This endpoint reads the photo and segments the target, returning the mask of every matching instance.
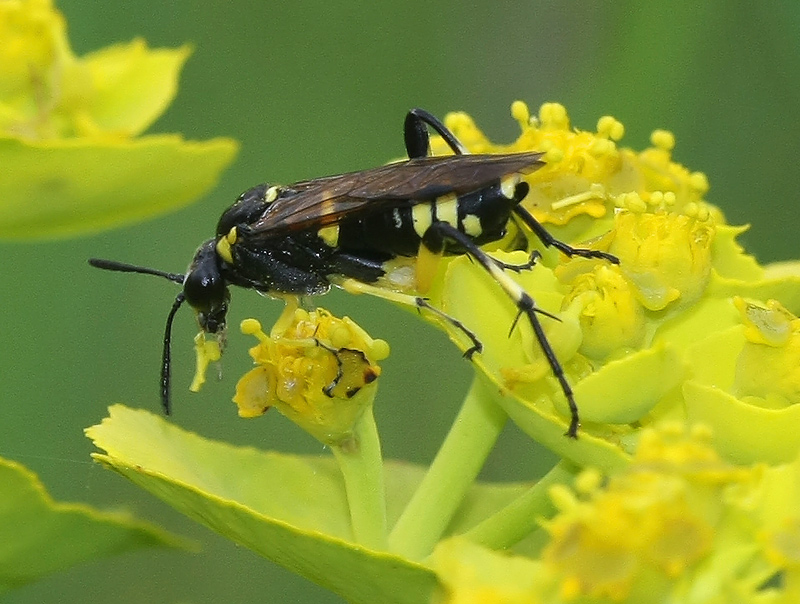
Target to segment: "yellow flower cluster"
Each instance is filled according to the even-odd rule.
[[[689,430],[676,423],[665,423],[657,428],[644,430],[629,468],[607,478],[595,470],[585,470],[576,477],[574,489],[561,485],[551,488],[550,495],[557,508],[556,516],[543,523],[549,538],[538,557],[509,556],[490,551],[459,538],[442,541],[432,557],[432,563],[443,584],[441,601],[445,604],[567,602],[638,604],[644,602],[794,602],[799,595],[797,579],[800,568],[800,473],[800,460],[770,468],[760,464],[739,466],[723,460],[713,446],[708,429],[699,427]]]
[[[242,377],[237,385],[234,400],[242,417],[257,417],[273,406],[324,444],[335,444],[349,437],[356,420],[372,402],[381,368],[376,364],[388,356],[389,348],[385,341],[373,339],[349,318],[338,318],[321,308],[311,311],[298,308],[295,303],[289,303],[268,337],[254,318],[242,322],[242,331],[257,338],[260,343],[249,351],[256,367]]]
[[[611,116],[603,116],[598,120],[596,133],[572,129],[567,112],[563,105],[556,103],[543,103],[537,116],[531,116],[526,104],[517,100],[511,107],[512,116],[520,125],[521,133],[516,141],[505,145],[492,143],[477,127],[471,117],[464,113],[450,113],[444,122],[470,151],[477,153],[503,153],[535,150],[545,152],[543,168],[526,176],[531,192],[523,203],[541,223],[563,226],[578,217],[604,218],[617,206],[634,210],[661,209],[691,213],[711,209],[703,200],[708,184],[705,174],[698,172],[692,173],[670,159],[675,137],[669,131],[655,130],[651,137],[652,147],[640,153],[618,147],[617,142],[624,136],[624,126]],[[434,153],[446,153],[446,146],[438,138],[433,145]]]
[[[746,485],[758,475],[758,471],[740,469],[721,460],[710,445],[707,431],[696,430],[688,434],[673,425],[659,431],[650,430],[643,433],[631,466],[624,473],[611,477],[605,485],[595,471],[585,471],[576,482],[577,494],[562,486],[555,489],[552,494],[560,513],[546,525],[552,539],[543,552],[543,559],[558,569],[563,578],[562,595],[566,600],[580,595],[605,596],[614,601],[625,601],[631,592],[646,589],[649,582],[674,580],[713,552],[717,525],[725,509],[725,491],[732,485]]]
[[[604,434],[609,428],[619,436],[661,418],[700,420],[738,436],[732,442],[748,442],[725,451],[736,460],[758,459],[758,454],[744,455],[754,439],[760,441],[757,450],[772,449],[771,459],[788,461],[797,449],[789,437],[788,418],[758,416],[759,436],[744,440],[727,419],[744,407],[785,408],[800,402],[800,379],[791,338],[777,346],[779,325],[774,320],[766,343],[745,343],[743,325],[748,319],[736,311],[734,301],[738,295],[761,305],[774,298],[790,310],[768,312],[783,317],[780,329],[788,330],[800,299],[800,266],[784,263],[779,270],[761,267],[739,247],[734,238],[744,230],[726,225],[722,213],[704,199],[709,185],[704,173],[692,172],[671,160],[676,138],[666,130],[652,132],[651,147],[639,152],[619,146],[625,127],[609,115],[599,118],[595,132],[573,129],[564,106],[547,102],[534,117],[523,102],[514,102],[511,112],[522,131],[512,144],[493,144],[465,113],[450,114],[444,121],[472,152],[545,151],[546,166],[524,177],[532,188],[522,204],[557,237],[571,244],[606,251],[620,259],[618,265],[595,259],[567,259],[531,240],[530,245],[542,251],[542,260],[531,272],[512,276],[534,297],[539,307],[560,317],[560,324],[543,316],[544,329],[576,394],[585,433]],[[476,361],[489,379],[517,401],[501,400],[507,406],[521,404],[548,421],[564,415],[565,403],[545,360],[526,326],[518,322],[521,340],[503,337],[517,312],[512,305],[499,305],[487,279],[469,281],[473,300],[464,302],[467,275],[473,269],[460,259],[448,266],[440,304],[465,324],[476,327],[485,351]],[[538,420],[517,422],[541,439]],[[434,153],[447,152],[442,140],[433,139]],[[501,249],[497,259],[513,263]],[[764,437],[769,431],[780,435],[777,439]],[[740,426],[753,425],[739,417]],[[790,420],[800,422],[798,412]]]

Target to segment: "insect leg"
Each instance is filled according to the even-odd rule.
[[[577,438],[577,432],[579,425],[579,413],[572,389],[539,320],[537,312],[556,318],[536,307],[533,298],[517,283],[506,274],[489,255],[479,247],[466,235],[448,223],[439,221],[432,224],[429,230],[434,230],[440,237],[454,241],[459,245],[484,268],[512,299],[518,308],[518,315],[526,315],[554,376],[556,377],[567,400],[570,412],[570,422],[566,435],[572,438]]]
[[[490,257],[498,267],[505,270],[509,270],[518,273],[524,270],[528,270],[532,269],[541,257],[541,253],[537,250],[533,250],[530,254],[528,262],[519,265],[506,263],[494,258]]]
[[[600,251],[573,247],[557,239],[551,234],[521,205],[516,205],[513,210],[526,226],[528,226],[546,247],[553,247],[570,257],[577,256],[588,258],[597,258],[606,260],[615,264],[619,264],[619,260],[615,255]]]
[[[427,126],[429,126],[441,136],[456,155],[469,154],[465,147],[441,121],[430,113],[422,109],[416,108],[408,112],[405,119],[404,128],[404,139],[407,152],[409,158],[419,158],[428,156],[430,152],[429,137]]]
[[[470,359],[475,353],[479,353],[483,350],[483,346],[476,334],[466,327],[462,322],[433,306],[423,297],[397,292],[362,282],[352,278],[340,278],[332,281],[337,285],[349,293],[356,294],[366,294],[408,306],[412,306],[420,310],[424,309],[438,316],[466,335],[473,345],[463,354],[465,358]]]

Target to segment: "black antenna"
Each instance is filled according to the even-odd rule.
[[[163,343],[161,374],[161,400],[164,413],[169,416],[171,412],[171,335],[173,320],[178,310],[185,299],[183,292],[180,292],[176,298],[167,319],[164,336]]]
[[[87,262],[92,266],[100,269],[119,272],[125,272],[154,275],[162,277],[174,282],[182,285],[185,279],[185,274],[171,273],[152,268],[139,266],[103,259],[92,258]]]
[[[186,298],[182,291],[176,298],[168,315],[163,342],[161,374],[161,401],[165,415],[171,415],[171,339],[172,325],[175,315]],[[185,282],[185,274],[171,273],[151,268],[102,259],[92,258],[88,261],[91,266],[101,269],[112,271],[145,274],[159,276],[181,285]]]

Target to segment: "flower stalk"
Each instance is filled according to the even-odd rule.
[[[355,542],[374,550],[386,550],[387,543],[386,507],[383,468],[380,440],[370,405],[354,424],[352,437],[331,446],[344,480]]]
[[[480,379],[475,377],[460,410],[425,477],[400,517],[389,536],[389,550],[414,560],[421,560],[429,555],[447,527],[469,488],[473,483],[504,426],[508,415],[492,400]]]
[[[464,536],[471,542],[496,550],[504,550],[511,547],[534,531],[538,529],[542,518],[547,518],[553,515],[555,510],[550,498],[549,491],[552,486],[571,483],[580,469],[566,461],[561,461],[524,493],[506,506],[468,531]]]

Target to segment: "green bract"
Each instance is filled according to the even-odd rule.
[[[153,414],[116,405],[110,408],[110,417],[87,430],[87,434],[104,453],[93,457],[205,525],[268,558],[336,592],[351,602],[425,602],[437,584],[431,568],[392,553],[362,546],[354,538],[345,483],[334,460],[329,457],[304,457],[237,447],[207,440],[183,431]],[[525,490],[525,485],[474,485],[449,530],[456,534],[473,526],[490,511],[504,506]],[[424,469],[403,462],[389,462],[384,469],[386,478],[387,519],[394,523],[424,474]]]
[[[88,561],[145,547],[162,547],[191,548],[190,544],[162,530],[126,515],[102,512],[83,504],[54,502],[35,475],[18,464],[0,458],[0,585],[0,593],[29,583],[49,574]]]

